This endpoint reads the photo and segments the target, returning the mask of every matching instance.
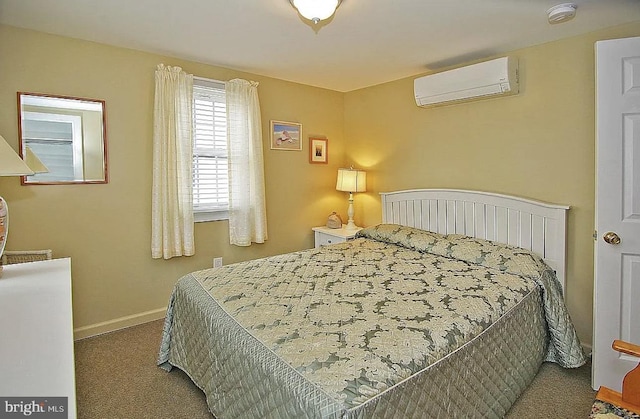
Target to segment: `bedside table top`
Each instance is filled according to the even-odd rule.
[[[362,227],[358,227],[355,229],[346,229],[343,223],[343,227],[339,229],[335,229],[324,226],[313,227],[312,230],[321,233],[331,235],[336,237],[349,238],[353,237],[358,231],[362,230]]]

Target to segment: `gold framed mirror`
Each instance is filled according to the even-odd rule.
[[[17,92],[19,140],[20,155],[36,174],[21,177],[22,185],[91,184],[108,182],[107,157],[106,114],[105,101],[101,100],[33,93]]]

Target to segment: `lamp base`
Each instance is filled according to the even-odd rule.
[[[355,224],[355,223],[353,219],[350,219],[346,225],[344,227],[345,230],[355,230],[360,228]]]
[[[345,228],[347,230],[352,230],[357,228],[357,226],[356,226],[353,218],[354,214],[353,197],[353,193],[349,192],[349,198],[348,202],[349,202],[347,215],[348,213],[348,222]]]
[[[7,236],[8,232],[8,208],[5,200],[0,196],[0,259],[4,251]],[[2,275],[2,267],[0,264],[0,278]]]

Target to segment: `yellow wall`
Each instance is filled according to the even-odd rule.
[[[418,108],[413,101],[413,77],[344,94],[226,69],[0,25],[0,133],[17,150],[16,91],[24,91],[106,99],[107,106],[110,181],[108,185],[20,186],[18,178],[0,178],[0,191],[10,204],[11,218],[8,249],[53,248],[55,257],[72,256],[75,327],[84,327],[164,307],[176,279],[187,272],[208,267],[213,256],[222,256],[227,263],[312,247],[311,226],[323,224],[328,213],[336,209],[345,218],[346,196],[334,190],[336,168],[350,164],[368,170],[368,192],[355,195],[356,223],[370,225],[381,221],[378,192],[410,188],[441,187],[487,190],[571,205],[568,228],[569,237],[567,295],[569,309],[583,343],[591,343],[595,154],[594,115],[594,41],[640,35],[640,25],[636,23],[512,52],[520,61],[521,93],[517,96],[430,109]],[[162,63],[179,66],[198,76],[224,80],[239,77],[259,81],[265,143],[265,166],[269,236],[267,244],[241,248],[229,246],[226,221],[196,224],[196,256],[167,261],[150,259],[152,114],[155,65]],[[302,152],[269,151],[267,139],[270,119],[302,122],[304,139],[313,134],[329,137],[329,165],[309,165],[307,144]]]
[[[520,95],[429,109],[418,108],[413,98],[413,77],[348,93],[345,97],[345,136],[348,140],[347,159],[368,171],[369,192],[364,196],[358,195],[357,215],[366,225],[378,222],[382,216],[377,192],[405,189],[430,187],[484,190],[570,205],[568,228],[568,274],[566,295],[569,309],[581,340],[589,345],[592,338],[593,250],[595,179],[594,41],[640,35],[640,25],[636,23],[512,52],[520,64]]]
[[[191,271],[211,267],[213,256],[222,256],[224,264],[313,247],[312,226],[325,224],[327,215],[334,210],[346,212],[346,196],[335,191],[335,177],[344,152],[343,129],[343,94],[336,92],[182,60],[0,25],[0,132],[14,149],[18,150],[16,92],[21,91],[102,99],[106,101],[109,166],[109,184],[102,185],[21,186],[18,178],[0,178],[0,192],[9,205],[11,219],[7,250],[52,248],[55,257],[72,257],[74,320],[76,329],[166,307],[173,284],[179,277]],[[153,94],[155,68],[158,63],[178,65],[194,75],[222,80],[239,77],[260,82],[259,93],[262,112],[269,239],[266,244],[242,248],[229,245],[227,221],[200,223],[195,225],[196,255],[167,261],[150,259]],[[300,122],[303,126],[303,151],[278,151],[269,149],[268,135],[270,119]],[[329,139],[329,165],[309,164],[307,137],[311,135],[323,135]]]

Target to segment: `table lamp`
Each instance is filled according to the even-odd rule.
[[[25,149],[25,155],[24,160],[28,167],[35,173],[48,173],[49,171],[47,167],[43,163],[32,150],[28,145]]]
[[[0,134],[0,176],[12,176],[33,175],[34,171],[30,169],[27,165],[17,154]],[[2,257],[8,233],[8,208],[5,200],[0,195],[0,258]],[[2,268],[0,265],[0,276],[2,272]]]
[[[341,167],[338,171],[336,190],[340,191],[349,192],[348,222],[345,228],[349,230],[357,229],[353,219],[354,212],[353,201],[353,192],[366,192],[366,172],[360,170],[356,170],[352,168],[347,169]]]

